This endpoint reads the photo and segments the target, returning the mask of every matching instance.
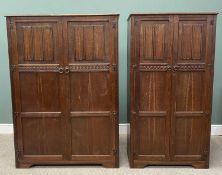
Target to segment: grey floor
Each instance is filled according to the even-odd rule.
[[[0,135],[0,175],[70,175],[129,175],[209,175],[222,175],[222,137],[216,136],[211,137],[211,150],[210,165],[210,169],[193,169],[192,167],[180,166],[170,167],[166,166],[162,167],[158,166],[149,166],[143,169],[130,169],[128,163],[126,152],[126,136],[121,134],[120,139],[120,168],[116,169],[108,169],[101,166],[35,166],[29,169],[16,169],[14,163],[13,137],[12,135]]]

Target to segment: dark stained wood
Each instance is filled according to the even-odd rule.
[[[21,168],[25,168],[40,164],[101,164],[106,167],[119,167],[118,144],[118,44],[118,15],[68,15],[66,16],[15,16],[7,17],[8,38],[12,89],[13,113],[16,163],[16,167]]]
[[[216,14],[169,14],[141,14],[131,15],[129,19],[128,46],[128,71],[129,75],[128,82],[128,104],[129,109],[128,114],[128,120],[130,124],[128,131],[128,152],[130,167],[143,167],[147,165],[191,165],[196,168],[209,168],[209,149],[212,99],[213,75],[214,53],[215,43]]]

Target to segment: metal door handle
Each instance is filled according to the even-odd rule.
[[[70,71],[69,66],[66,66],[65,68],[65,72],[67,75]]]
[[[64,70],[61,66],[60,68],[59,66],[58,71],[60,74],[64,73]]]

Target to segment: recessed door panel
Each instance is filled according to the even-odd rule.
[[[138,143],[137,141],[138,147],[138,155],[142,155],[146,156],[155,157],[160,159],[164,159],[167,157],[165,157],[167,153],[166,146],[167,148],[167,141],[168,139],[166,134],[167,132],[167,127],[166,118],[165,116],[161,117],[154,116],[144,117],[140,116],[140,119],[137,120],[136,129],[137,130],[136,134],[138,138]]]
[[[109,116],[96,116],[96,113],[94,118],[94,116],[87,117],[87,116],[76,117],[72,117],[71,121],[72,131],[72,155],[110,155],[112,151],[112,145],[114,141],[115,136],[114,138],[113,126],[114,124],[112,120]]]
[[[109,72],[81,72],[82,73],[78,72],[74,73],[70,73],[70,102],[71,110],[74,111],[109,111],[111,106],[110,97],[111,99],[110,82],[110,76]]]
[[[63,151],[63,142],[61,139],[63,136],[62,132],[61,119],[60,117],[56,118],[52,115],[47,117],[43,117],[28,115],[30,116],[26,116],[22,117],[22,125],[23,145],[24,157],[27,156],[31,156],[36,157],[34,156],[55,155],[60,156],[62,159]]]
[[[204,92],[205,87],[204,80],[205,80],[205,76],[204,72],[180,72],[179,74],[178,72],[175,78],[175,82],[174,82],[176,87],[175,91],[176,103],[176,111],[182,111],[180,112],[191,111],[202,111],[204,110],[204,106],[205,90]]]
[[[207,119],[203,116],[199,115],[201,116],[178,116],[176,120],[175,137],[175,158],[180,158],[186,157],[186,159],[191,159],[189,160],[196,159],[201,160],[202,158],[203,150],[205,147],[205,141],[207,125]]]
[[[21,88],[20,86],[21,94],[21,111],[24,112],[54,112],[61,111],[61,105],[60,96],[61,94],[60,77],[58,73],[47,72],[43,73],[35,72],[21,72],[20,74]]]
[[[166,85],[169,83],[168,80],[168,74],[165,72],[160,72],[156,71],[158,72],[142,72],[140,73],[139,90],[139,95],[138,99],[139,107],[139,111],[147,111],[151,112],[166,111],[167,107],[167,103],[168,103],[167,99],[168,95],[168,88],[170,88]]]

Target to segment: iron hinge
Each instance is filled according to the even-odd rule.
[[[112,70],[115,71],[117,70],[117,65],[116,64],[112,64]]]
[[[116,117],[117,116],[117,112],[115,111],[113,111],[112,114],[112,116]]]
[[[14,28],[14,24],[15,23],[11,22],[9,24],[10,29],[12,30]]]
[[[208,112],[204,112],[204,114],[207,118],[208,117],[210,113]]]
[[[135,19],[134,25],[137,25],[138,23],[137,19],[136,21]]]
[[[116,155],[117,154],[117,150],[115,149],[113,150],[112,151],[113,155]]]
[[[208,64],[208,67],[213,68],[214,66],[214,64]]]
[[[114,30],[115,29],[117,25],[116,22],[112,22],[112,26]]]
[[[19,116],[19,112],[14,112],[14,118],[17,118]]]
[[[137,67],[137,65],[135,63],[133,66],[132,64],[132,69],[134,69],[134,71]]]
[[[208,151],[206,150],[204,150],[203,153],[202,157],[204,160],[207,159],[208,155]]]
[[[10,67],[10,71],[13,72],[15,71],[16,65],[11,65]]]
[[[16,158],[18,161],[21,160],[21,151],[20,150],[16,150]]]

